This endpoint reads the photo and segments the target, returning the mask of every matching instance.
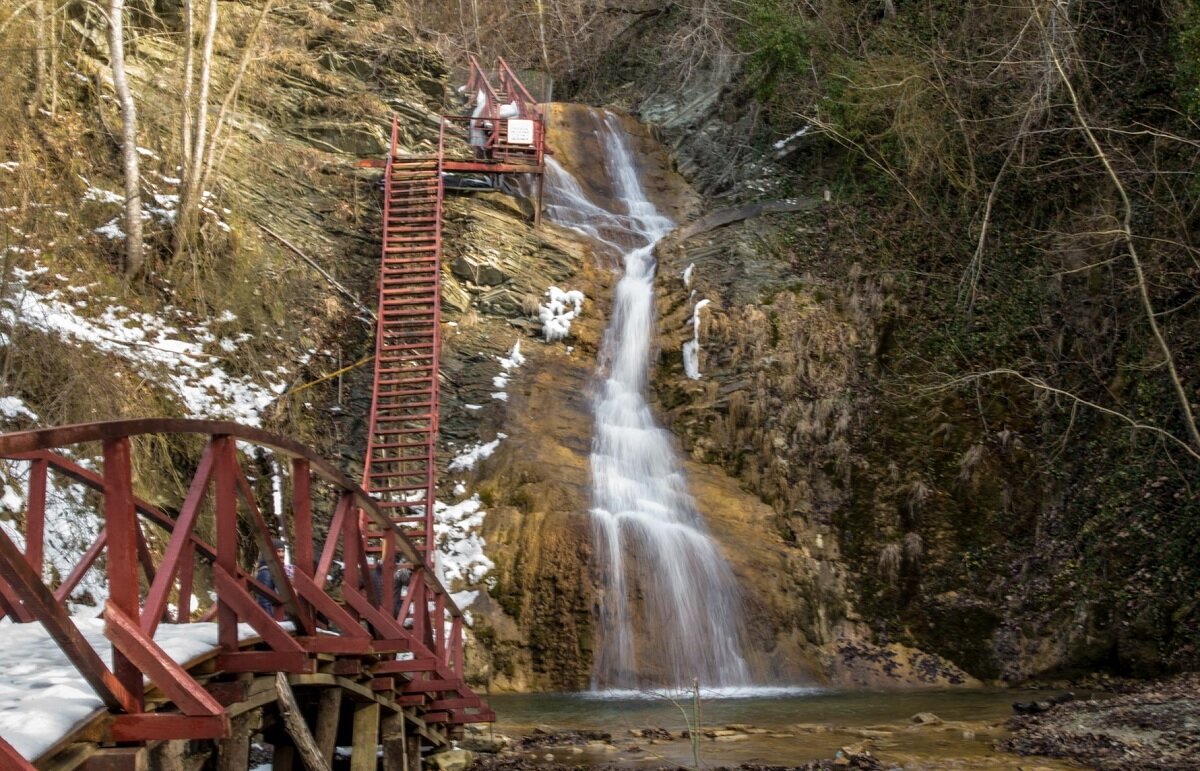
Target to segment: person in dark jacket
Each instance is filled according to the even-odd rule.
[[[256,570],[255,577],[257,581],[273,591],[278,589],[274,576],[270,569],[267,559],[264,555],[259,561]],[[288,576],[292,574],[292,565],[286,561],[286,545],[283,539],[275,538],[273,544],[276,558],[282,564]],[[256,593],[258,604],[270,615],[275,616],[275,605],[271,598],[264,594]]]

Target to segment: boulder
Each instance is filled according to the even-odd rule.
[[[474,762],[475,754],[469,750],[461,749],[450,749],[428,756],[426,762],[429,767],[438,771],[466,771]]]
[[[918,725],[927,725],[932,726],[939,725],[943,722],[941,718],[930,712],[921,712],[913,715],[910,719],[911,722]]]
[[[452,273],[461,279],[482,286],[494,286],[505,282],[509,277],[494,264],[474,256],[463,254],[457,257],[451,265]]]
[[[459,742],[460,748],[480,753],[496,754],[508,748],[512,742],[511,738],[501,734],[490,735],[486,734],[467,735]]]

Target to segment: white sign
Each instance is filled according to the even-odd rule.
[[[532,145],[534,142],[534,121],[525,119],[511,119],[507,121],[508,131],[508,143],[518,145]]]

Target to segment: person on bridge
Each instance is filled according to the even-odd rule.
[[[265,555],[259,558],[255,576],[257,581],[273,591],[277,591],[278,587]],[[283,539],[275,538],[273,544],[275,555],[280,564],[282,564],[289,579],[293,572],[293,565],[286,560],[286,544]],[[273,600],[265,594],[256,593],[258,604],[272,617],[276,617],[276,609]]]

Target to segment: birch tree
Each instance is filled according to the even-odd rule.
[[[36,34],[36,40],[39,44],[35,46],[33,51],[34,69],[34,80],[32,92],[27,107],[27,112],[30,118],[34,118],[44,103],[48,73],[47,58],[47,47],[40,42],[47,41],[47,18],[45,0],[36,0],[33,5],[33,11]]]
[[[122,155],[124,168],[126,252],[124,271],[129,278],[141,272],[144,263],[141,210],[140,174],[137,147],[137,134],[136,111],[125,68],[123,16],[124,12],[124,0],[110,0],[109,13],[109,33],[108,38],[113,79],[122,118]]]
[[[199,212],[203,190],[201,186],[206,155],[209,149],[207,138],[208,107],[214,46],[218,21],[217,0],[209,0],[198,72],[193,73],[193,45],[190,31],[185,46],[185,81],[183,89],[183,158],[178,211],[175,230],[175,256],[180,257],[194,246],[198,228]],[[186,28],[191,29],[193,15],[192,0],[185,0],[183,10]]]

